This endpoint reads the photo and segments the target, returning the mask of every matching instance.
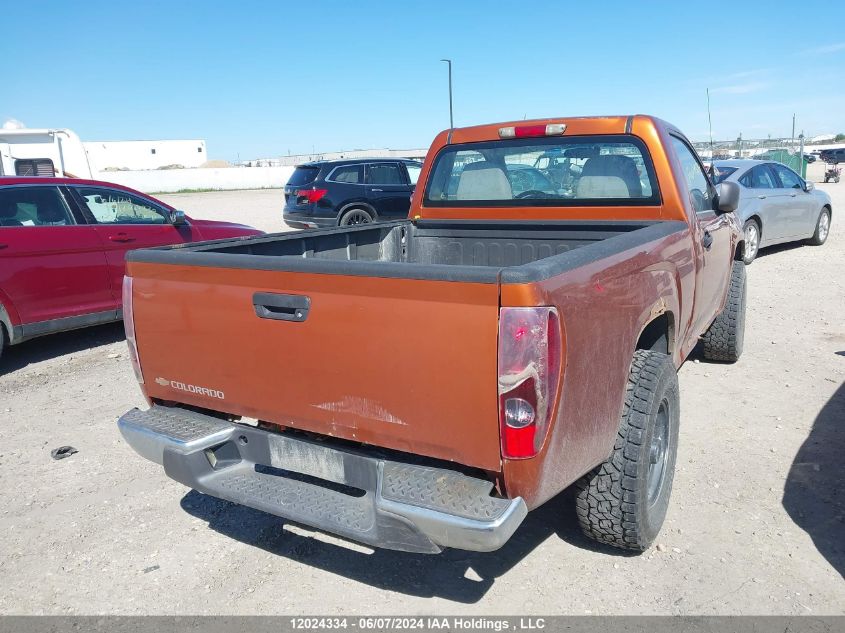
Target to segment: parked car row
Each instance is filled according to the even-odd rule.
[[[193,219],[163,202],[140,192],[113,183],[69,178],[30,178],[0,177],[0,356],[6,344],[15,344],[42,335],[121,319],[122,283],[125,271],[124,259],[128,251],[140,248],[262,234],[257,230],[241,224]]]
[[[828,194],[815,188],[812,182],[808,182],[791,169],[779,163],[753,160],[713,161],[713,173],[715,182],[737,182],[740,186],[740,201],[736,213],[743,225],[745,240],[743,260],[748,265],[756,258],[760,248],[782,243],[803,240],[808,240],[811,244],[820,245],[827,241],[832,215],[832,204]]]

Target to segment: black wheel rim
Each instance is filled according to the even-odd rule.
[[[664,399],[659,406],[649,448],[649,462],[647,478],[648,492],[648,504],[653,505],[659,498],[666,472],[666,463],[668,458],[669,436],[669,422],[670,414],[668,401]]]
[[[369,223],[371,220],[368,214],[362,211],[352,211],[346,216],[345,225],[355,225]]]

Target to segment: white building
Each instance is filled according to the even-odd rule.
[[[91,178],[102,172],[130,170],[156,170],[165,167],[197,168],[208,161],[205,140],[100,141],[82,142],[74,132],[68,129],[37,129],[25,128],[17,121],[9,121],[0,130],[0,175],[15,176],[64,176]]]
[[[378,149],[352,150],[283,156],[281,157],[252,159],[247,161],[241,161],[239,165],[255,167],[295,166],[304,163],[315,161],[346,159],[371,158],[408,158],[422,161],[426,156],[429,148],[419,148],[417,149]]]
[[[147,141],[92,141],[83,143],[93,171],[138,170],[152,170],[176,165],[186,168],[194,168],[203,165],[207,160],[206,144],[204,140],[151,140]]]

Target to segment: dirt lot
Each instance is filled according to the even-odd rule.
[[[656,547],[640,556],[627,556],[597,548],[580,535],[566,494],[532,514],[504,549],[487,555],[453,551],[434,557],[371,550],[283,523],[277,518],[197,494],[165,478],[160,468],[139,458],[122,441],[114,421],[129,408],[144,404],[129,367],[121,325],[108,326],[44,338],[9,350],[0,363],[0,533],[0,612],[23,614],[367,613],[536,614],[844,614],[845,606],[845,496],[843,470],[845,410],[845,226],[839,213],[825,247],[793,246],[766,250],[749,269],[749,307],[745,355],[734,367],[690,361],[681,370],[682,416],[679,465],[668,519]],[[281,230],[280,190],[163,196],[193,214],[250,223],[266,230]],[[835,212],[845,208],[845,184],[819,185],[833,195]],[[64,461],[52,461],[49,450],[68,443],[80,451]]]

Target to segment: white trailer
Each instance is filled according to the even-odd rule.
[[[87,178],[92,178],[93,175],[83,143],[75,133],[68,129],[39,129],[19,128],[11,129],[1,128],[0,133],[0,176],[53,176]]]

